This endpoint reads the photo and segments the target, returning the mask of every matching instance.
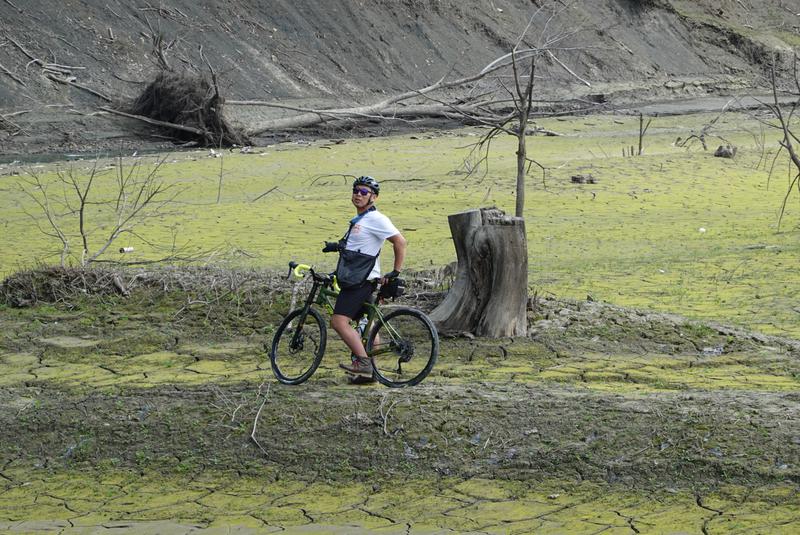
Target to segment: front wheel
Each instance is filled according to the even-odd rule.
[[[402,387],[416,385],[428,375],[438,358],[439,342],[437,331],[430,319],[419,310],[408,308],[398,308],[390,312],[377,321],[369,336],[366,349],[372,360],[376,380],[389,387]]]
[[[273,339],[270,354],[271,367],[277,379],[283,384],[296,385],[304,382],[315,372],[319,365],[325,352],[327,332],[323,318],[317,310],[309,308],[306,315],[303,309],[298,309],[289,313],[279,327]]]

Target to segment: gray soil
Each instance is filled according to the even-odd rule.
[[[222,92],[229,99],[254,99],[305,107],[340,106],[372,102],[391,93],[425,86],[446,75],[454,77],[472,74],[512,47],[531,13],[531,1],[382,0],[369,2],[300,0],[199,2],[182,0],[140,5],[118,0],[19,1],[0,2],[0,66],[0,114],[7,116],[0,124],[1,159],[61,157],[74,152],[174,149],[173,139],[143,124],[97,111],[98,105],[123,105],[139,93],[158,71],[153,40],[165,42],[165,57],[172,69],[208,72],[199,54],[200,49],[219,75]],[[782,68],[795,39],[800,0],[734,2],[667,0],[599,0],[567,10],[550,28],[576,30],[568,45],[582,50],[558,50],[557,57],[591,88],[553,63],[539,86],[542,99],[583,98],[622,109],[648,102],[748,93],[764,89],[768,62],[775,53]],[[370,122],[342,124],[300,132],[272,132],[254,141],[261,144],[298,136],[342,136],[392,133],[407,126]],[[250,125],[284,112],[271,108],[228,105],[225,114],[237,124]],[[529,35],[543,35],[543,21]],[[66,79],[83,87],[56,82],[53,77]]]

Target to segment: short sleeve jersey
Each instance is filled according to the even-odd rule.
[[[399,230],[393,225],[389,218],[376,210],[372,210],[363,215],[353,226],[348,237],[346,245],[346,249],[359,251],[365,254],[372,255],[377,255],[381,249],[385,239],[395,235],[399,234]],[[380,260],[379,256],[374,267],[367,280],[381,278]]]

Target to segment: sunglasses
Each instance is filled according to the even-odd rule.
[[[352,189],[353,194],[357,194],[362,196],[366,196],[372,193],[373,193],[371,189],[367,188],[363,188],[355,187]]]

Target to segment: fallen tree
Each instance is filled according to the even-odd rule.
[[[153,56],[158,59],[159,72],[131,104],[124,106],[102,106],[101,110],[134,119],[166,131],[181,141],[193,140],[207,146],[232,146],[249,144],[252,138],[268,133],[317,126],[328,122],[369,120],[390,121],[427,117],[461,121],[467,124],[484,123],[502,117],[514,117],[513,100],[498,98],[497,93],[506,90],[499,74],[517,62],[546,54],[551,63],[571,76],[578,77],[555,54],[559,47],[552,42],[544,46],[524,46],[521,37],[513,51],[495,59],[478,72],[461,78],[448,79],[446,75],[430,85],[396,94],[372,103],[357,106],[313,109],[288,105],[284,103],[255,100],[228,100],[221,95],[214,70],[200,49],[200,57],[205,63],[210,76],[196,72],[178,71],[169,65],[166,55],[169,49],[161,39],[154,39]],[[224,105],[269,107],[298,113],[288,116],[264,120],[251,125],[235,126],[227,122],[223,109]],[[540,105],[549,106],[553,101],[539,100]],[[574,100],[572,108],[581,106],[580,100]],[[556,102],[563,106],[569,101],[563,99]],[[537,14],[546,11],[539,7]]]
[[[196,141],[206,146],[240,146],[250,143],[251,138],[270,132],[310,127],[331,121],[376,119],[384,121],[423,117],[436,117],[463,120],[468,117],[496,113],[483,107],[496,104],[481,99],[467,98],[459,102],[438,102],[434,99],[422,103],[404,104],[412,98],[425,98],[433,92],[463,87],[507,66],[501,63],[490,67],[472,76],[449,81],[441,80],[424,88],[408,91],[371,104],[347,108],[312,109],[256,100],[226,100],[220,94],[213,76],[211,80],[202,75],[163,68],[131,104],[115,108],[107,106],[99,107],[103,111],[138,120],[161,129],[171,131],[176,138],[183,141]],[[224,104],[244,106],[260,106],[295,111],[297,115],[267,120],[251,126],[243,128],[229,124],[223,112]]]
[[[301,111],[301,115],[264,121],[248,129],[247,134],[251,136],[257,136],[271,130],[307,127],[333,119],[377,117],[385,119],[401,116],[424,115],[436,116],[455,115],[463,117],[466,111],[474,112],[490,102],[480,98],[464,98],[462,102],[442,103],[424,106],[412,106],[407,109],[397,105],[414,98],[426,97],[435,92],[456,88],[462,88],[486,77],[494,72],[507,67],[506,63],[495,61],[475,75],[448,81],[443,78],[435,83],[423,88],[407,91],[368,105],[346,108],[321,109],[317,110],[292,107],[280,104],[258,101],[231,101],[231,104],[248,105],[256,105]],[[521,54],[531,54],[531,50],[521,52]]]

